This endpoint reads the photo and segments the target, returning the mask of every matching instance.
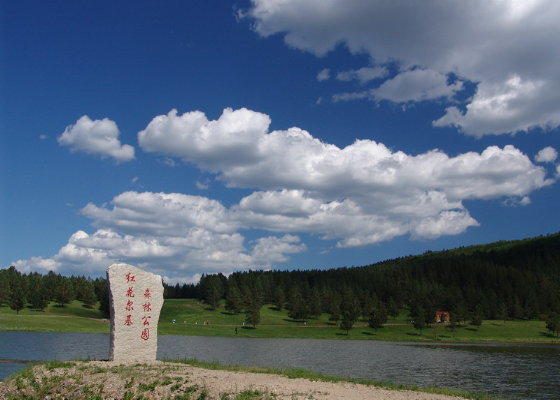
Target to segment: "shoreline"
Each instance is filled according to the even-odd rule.
[[[278,336],[254,336],[198,334],[194,334],[190,332],[184,334],[173,332],[158,332],[158,336],[189,336],[212,337],[255,339],[297,339],[330,340],[369,341],[421,344],[447,344],[468,345],[485,344],[489,345],[496,344],[545,345],[560,345],[560,338],[525,340],[527,339],[512,340],[501,340],[493,338],[486,339],[460,340],[417,338],[397,339],[380,338],[362,337],[358,338],[334,336],[332,337]],[[110,334],[110,331],[78,331],[60,330],[12,329],[0,328],[0,332],[35,332],[58,333],[73,333],[96,334]]]

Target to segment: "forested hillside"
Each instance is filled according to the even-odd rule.
[[[165,298],[200,298],[214,308],[225,299],[225,307],[232,312],[258,310],[265,303],[288,309],[292,318],[302,320],[327,312],[333,321],[338,321],[345,314],[355,318],[369,318],[373,310],[396,315],[402,307],[408,307],[414,316],[424,315],[427,321],[433,318],[436,310],[450,311],[455,321],[470,319],[544,318],[548,314],[560,311],[560,233],[517,241],[505,241],[389,260],[368,266],[327,270],[263,271],[236,272],[227,277],[221,274],[203,276],[198,284],[165,286]],[[50,300],[63,305],[75,299],[81,300],[91,307],[99,301],[101,309],[108,313],[107,283],[105,278],[67,277],[51,272],[45,275],[36,273],[24,274],[11,267],[0,271],[0,305],[5,304],[16,310],[25,308],[44,309]]]
[[[560,233],[547,236],[517,241],[501,242],[400,258],[362,267],[321,270],[236,272],[227,278],[222,275],[207,275],[202,278],[198,287],[200,297],[213,306],[223,297],[231,309],[241,308],[250,303],[270,303],[290,309],[294,318],[304,318],[328,311],[336,321],[344,312],[366,316],[370,315],[371,310],[380,306],[391,314],[403,307],[409,307],[415,314],[424,313],[427,320],[432,318],[436,310],[450,311],[457,321],[468,319],[544,318],[545,313],[560,312]],[[176,287],[168,291],[171,296],[182,288]]]

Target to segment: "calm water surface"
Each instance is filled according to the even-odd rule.
[[[159,336],[158,359],[197,359],[203,361],[215,361],[222,364],[264,366],[280,368],[302,368],[325,374],[394,382],[409,385],[445,387],[500,396],[507,399],[560,399],[560,345],[532,345],[486,344],[482,345],[393,343],[389,342],[300,339],[262,339],[172,336]],[[107,359],[109,346],[109,335],[98,334],[25,332],[0,332],[0,359],[23,360],[42,360]],[[16,363],[0,363],[0,380],[21,368],[26,364]]]

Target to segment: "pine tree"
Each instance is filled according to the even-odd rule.
[[[340,323],[340,329],[346,331],[346,335],[348,335],[350,329],[352,329],[353,325],[355,322],[355,317],[351,312],[347,311],[346,311],[342,313],[342,317]]]
[[[284,308],[284,306],[286,301],[285,294],[281,286],[277,286],[274,292],[274,303],[279,312],[280,311]]]
[[[458,324],[462,323],[460,322],[465,322],[467,318],[467,309],[464,302],[462,301],[461,301],[451,310],[451,314],[455,315],[455,318]]]
[[[8,278],[8,271],[7,269],[5,270],[0,270],[0,306],[3,304],[8,304],[11,294],[10,286]]]
[[[97,299],[99,302],[99,310],[102,311],[105,316],[110,316],[110,304],[109,297],[108,280],[101,278],[97,278],[93,283],[94,289]]]
[[[308,306],[303,297],[300,289],[296,285],[293,289],[290,296],[290,309],[288,313],[289,317],[295,320],[304,321],[308,318],[309,314]]]
[[[346,313],[350,314],[351,318],[356,321],[361,313],[361,308],[360,303],[355,295],[349,288],[345,288],[342,295],[341,310],[343,314]]]
[[[420,331],[420,335],[422,334],[422,330],[426,327],[426,313],[422,306],[415,306],[411,311],[412,324],[414,328]]]
[[[254,328],[256,328],[256,326],[260,321],[260,311],[261,305],[256,301],[254,300],[250,302],[246,308],[245,312],[246,318],[245,317],[245,322],[250,325]]]
[[[29,287],[34,289],[29,291],[28,300],[31,308],[37,310],[44,310],[48,305],[49,301],[48,297],[49,297],[43,282],[43,278],[39,273],[29,274],[28,279]]]
[[[505,325],[507,317],[507,306],[503,303],[501,303],[498,308],[498,311],[497,318],[503,321],[504,326]]]
[[[399,316],[400,311],[399,307],[393,298],[394,297],[389,297],[388,301],[387,302],[387,309],[388,315],[395,318]]]
[[[361,307],[362,315],[361,314],[362,319],[367,320],[368,320],[370,315],[373,310],[375,304],[372,300],[372,298],[368,295],[362,299]]]
[[[547,316],[546,323],[546,328],[551,331],[554,337],[555,333],[558,338],[560,334],[560,314],[556,313],[557,312],[552,312]]]
[[[54,301],[55,299],[55,295],[61,279],[62,279],[62,277],[54,272],[55,271],[49,271],[43,278],[43,284],[46,289],[46,290],[49,295],[49,300]]]
[[[19,288],[20,287],[16,286],[11,289],[11,294],[8,303],[10,308],[16,311],[17,314],[24,308],[25,304],[25,296],[24,291]]]
[[[223,283],[221,278],[222,274],[216,275],[203,275],[200,281],[200,285],[202,297],[202,300],[207,304],[213,309],[217,309],[219,301],[222,297],[224,293],[224,288]]]
[[[482,312],[482,308],[480,304],[478,304],[475,308],[472,314],[471,321],[471,325],[479,327],[482,323],[482,319],[483,317]]]
[[[368,323],[369,327],[373,328],[377,334],[377,329],[382,328],[387,321],[387,313],[385,307],[382,302],[378,304],[371,312],[369,316]]]
[[[333,302],[330,307],[329,313],[330,311],[329,321],[335,322],[335,323],[340,320],[341,314],[340,304],[337,302]]]
[[[57,304],[61,307],[63,307],[67,304],[71,302],[75,297],[74,289],[72,284],[69,278],[60,277],[58,286],[57,286],[55,294],[55,300]]]
[[[86,280],[82,288],[82,292],[80,296],[80,300],[84,303],[84,307],[88,308],[92,308],[97,302],[98,301],[92,281]]]
[[[22,276],[20,272],[15,269],[12,265],[8,270],[7,274],[8,274],[9,289],[10,291],[8,299],[8,304],[11,309],[15,310],[17,314],[24,308],[26,302],[27,294],[27,286],[23,276]]]
[[[228,292],[226,298],[225,309],[232,313],[239,313],[242,309],[242,305],[241,294],[235,282],[230,282],[232,283],[228,283]]]
[[[312,289],[310,296],[308,300],[308,306],[309,314],[312,316],[317,316],[321,315],[322,310],[321,303],[321,299],[319,291],[316,287]]]
[[[449,323],[447,327],[451,332],[453,337],[455,337],[455,333],[458,326],[458,323],[457,318],[454,313],[451,312],[450,315],[450,319]]]

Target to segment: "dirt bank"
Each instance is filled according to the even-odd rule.
[[[107,362],[93,361],[37,365],[30,371],[0,383],[0,398],[82,399],[86,398],[109,399],[217,399],[256,399],[300,400],[307,399],[324,400],[352,399],[416,400],[439,399],[444,400],[461,399],[458,397],[410,391],[399,391],[383,389],[365,385],[349,383],[314,381],[300,378],[291,379],[281,375],[206,369],[183,364],[158,362],[149,364],[125,365]]]

